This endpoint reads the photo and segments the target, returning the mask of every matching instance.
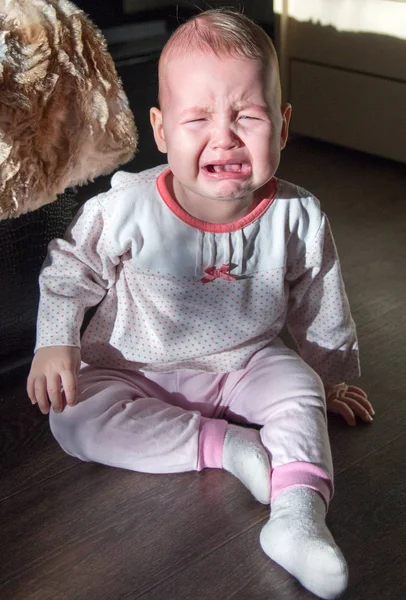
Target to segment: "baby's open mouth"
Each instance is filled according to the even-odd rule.
[[[233,163],[231,164],[208,164],[206,167],[209,172],[213,173],[232,172],[236,173],[241,172],[242,168],[242,164],[240,163]]]

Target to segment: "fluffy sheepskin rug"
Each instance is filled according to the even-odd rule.
[[[137,134],[132,114],[102,34],[76,6],[67,0],[0,0],[0,219],[18,216],[53,201],[65,188],[82,184],[100,175],[109,173],[133,157],[137,142]]]

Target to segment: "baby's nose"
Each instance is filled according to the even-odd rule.
[[[223,123],[225,124],[220,124],[213,129],[211,145],[214,149],[228,149],[237,147],[240,145],[240,141],[238,137],[229,123]]]

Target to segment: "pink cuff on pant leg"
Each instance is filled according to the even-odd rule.
[[[205,468],[222,468],[223,464],[222,463],[223,447],[226,430],[228,423],[224,420],[201,417],[200,426],[198,448],[198,459],[197,470],[199,471]]]
[[[310,463],[300,462],[295,462],[277,467],[272,471],[272,481],[271,503],[275,500],[279,494],[289,487],[298,486],[308,487],[318,492],[325,501],[327,508],[334,491],[333,482],[329,474],[322,469]]]

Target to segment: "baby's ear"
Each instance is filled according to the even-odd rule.
[[[154,137],[158,150],[163,153],[167,153],[167,148],[163,126],[162,117],[162,112],[158,108],[154,107],[150,109],[150,119],[151,125],[153,129]]]
[[[281,106],[282,118],[282,127],[281,132],[280,149],[283,150],[286,145],[288,137],[289,126],[292,110],[292,106],[289,104],[285,104]]]

